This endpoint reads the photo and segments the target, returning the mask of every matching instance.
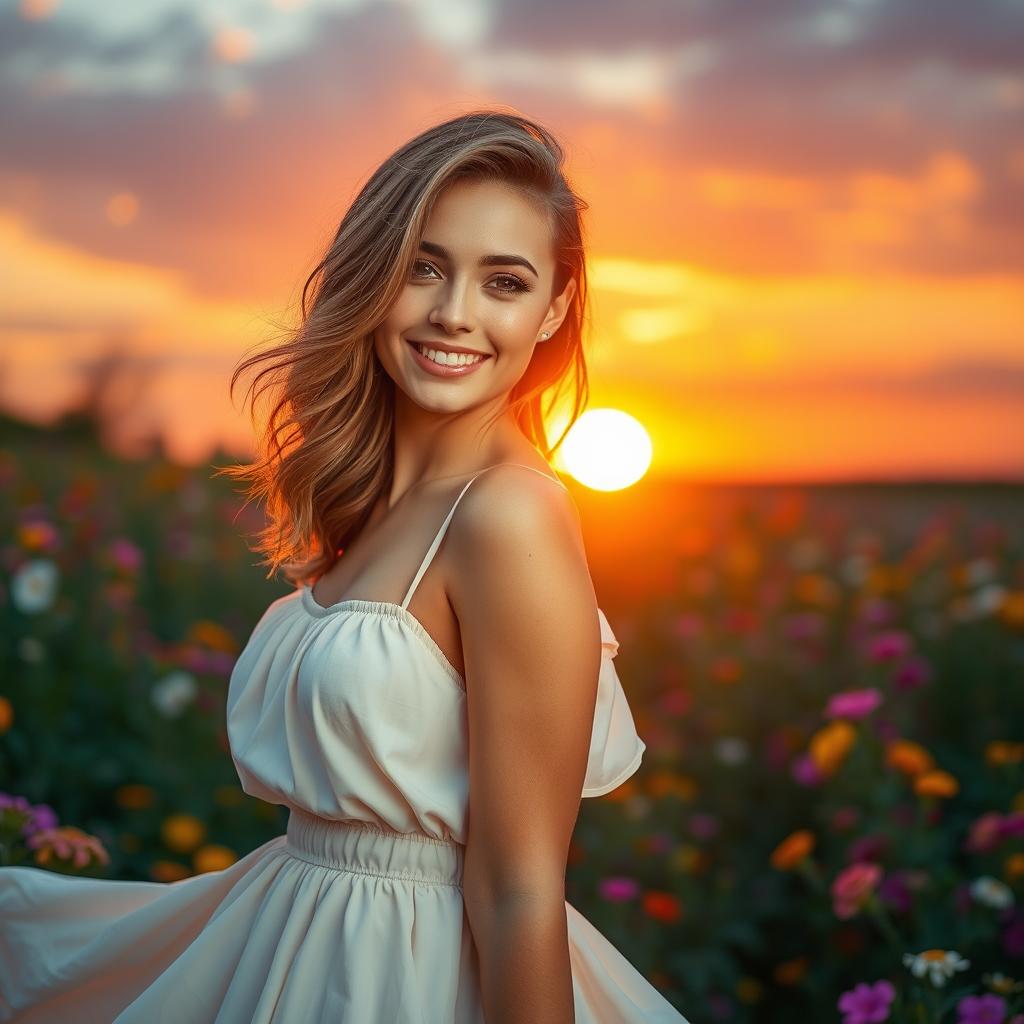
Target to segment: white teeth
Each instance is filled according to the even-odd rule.
[[[449,353],[427,348],[417,343],[415,346],[420,353],[440,365],[459,366],[479,362],[485,357],[481,355],[472,355],[465,353]]]

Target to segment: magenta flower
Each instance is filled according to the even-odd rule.
[[[1003,816],[998,812],[985,812],[971,824],[968,835],[964,843],[964,849],[969,852],[982,853],[988,853],[995,849],[1002,840]]]
[[[1003,1024],[1007,1008],[1007,1003],[1003,998],[993,993],[977,996],[972,995],[964,997],[957,1003],[958,1020],[957,1024]]]
[[[878,663],[903,659],[909,655],[912,645],[912,640],[907,632],[900,630],[888,630],[877,633],[869,638],[866,644],[866,654],[870,661]]]
[[[932,677],[932,670],[928,661],[922,657],[914,655],[905,660],[895,671],[893,677],[895,687],[901,691],[911,691],[929,683]]]
[[[612,876],[602,880],[599,885],[599,891],[602,898],[610,902],[625,902],[635,898],[639,891],[639,885],[634,879],[621,876]]]
[[[134,574],[141,568],[143,561],[143,555],[141,549],[131,541],[126,538],[116,538],[108,545],[108,555],[113,566],[124,573]]]
[[[796,782],[806,787],[813,787],[821,784],[825,780],[811,755],[805,753],[797,757],[792,764],[791,773]]]
[[[829,718],[843,718],[855,720],[865,718],[882,703],[882,694],[876,687],[842,692],[832,696],[825,711],[825,716]]]
[[[872,984],[862,982],[840,996],[837,1004],[838,1008],[844,1015],[842,1024],[877,1024],[888,1019],[892,1003],[896,994],[894,986],[887,980],[882,979]]]
[[[889,845],[888,839],[882,834],[863,836],[851,843],[846,855],[848,863],[872,861],[879,861],[887,852]]]

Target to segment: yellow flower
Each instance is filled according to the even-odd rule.
[[[834,719],[818,730],[811,738],[809,746],[809,753],[821,773],[826,776],[832,775],[842,764],[856,739],[856,728],[844,719]]]
[[[8,731],[12,726],[14,719],[13,707],[10,701],[5,697],[0,696],[0,734]]]
[[[167,817],[162,824],[161,833],[163,841],[168,848],[179,853],[188,853],[195,849],[204,840],[206,833],[205,825],[193,816],[186,814],[178,814]]]
[[[919,775],[934,768],[935,764],[931,754],[922,746],[910,740],[898,739],[888,744],[886,748],[886,764],[906,775],[913,776]]]
[[[985,756],[987,763],[993,766],[1015,765],[1024,760],[1024,742],[998,741],[990,741],[985,747]]]
[[[207,844],[199,848],[193,856],[193,867],[197,874],[206,872],[223,870],[238,860],[237,855],[227,846],[216,844]]]
[[[813,833],[805,828],[792,833],[779,843],[772,853],[770,859],[772,866],[779,870],[790,870],[807,857],[815,847],[815,838]]]
[[[746,1004],[753,1004],[759,1002],[763,996],[764,992],[763,987],[758,980],[750,976],[742,976],[737,982],[735,988],[736,995],[739,1001]]]
[[[914,781],[914,791],[921,796],[932,796],[946,798],[954,796],[959,790],[959,782],[949,773],[940,769],[934,769],[917,776]]]

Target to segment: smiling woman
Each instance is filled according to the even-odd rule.
[[[226,868],[171,883],[66,878],[28,867],[0,869],[0,1019],[25,1022],[351,1022],[355,1024],[619,1024],[687,1021],[564,896],[567,855],[582,798],[603,796],[636,772],[645,749],[612,662],[619,645],[594,593],[575,502],[548,465],[551,454],[542,400],[569,386],[576,420],[587,396],[582,340],[586,286],[579,199],[565,180],[560,146],[545,128],[522,117],[485,109],[425,130],[384,162],[357,197],[303,293],[303,319],[291,338],[241,365],[272,364],[256,378],[281,385],[258,463],[221,472],[252,480],[251,495],[265,499],[270,522],[257,541],[271,575],[281,567],[296,588],[266,608],[233,668],[225,710],[230,751],[245,793],[289,809],[287,831]]]

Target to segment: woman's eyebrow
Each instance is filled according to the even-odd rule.
[[[491,254],[480,257],[479,266],[500,266],[515,265],[522,266],[530,270],[539,279],[539,274],[531,263],[523,257],[515,254]],[[437,257],[451,262],[451,253],[442,245],[424,240],[419,243],[421,249]]]

